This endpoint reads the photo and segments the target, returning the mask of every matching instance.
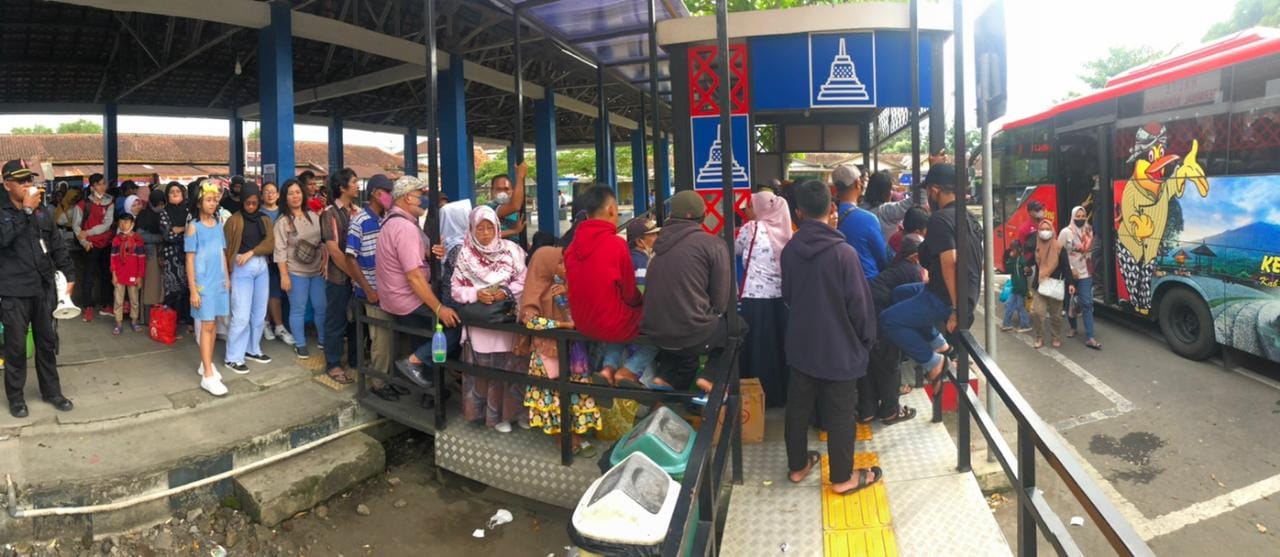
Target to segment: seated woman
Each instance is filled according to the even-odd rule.
[[[499,223],[496,212],[487,205],[472,209],[469,219],[469,230],[458,254],[450,283],[450,296],[459,304],[503,304],[517,299],[523,291],[526,272],[524,252],[516,243],[498,237]],[[484,419],[485,425],[503,433],[511,432],[511,422],[519,419],[521,427],[528,427],[521,417],[520,393],[509,383],[463,374],[464,413],[468,421]],[[478,327],[464,327],[463,340],[470,345],[470,350],[463,349],[465,359],[469,353],[472,364],[520,373],[525,371],[514,353],[515,337],[513,333],[495,331]]]
[[[574,325],[568,304],[567,291],[564,281],[563,248],[546,245],[532,256],[520,307],[520,319],[528,328],[537,330],[556,329],[573,329]],[[525,388],[524,406],[528,408],[528,422],[533,427],[540,427],[544,433],[558,437],[562,426],[561,421],[559,392],[531,385]],[[588,458],[595,456],[595,449],[581,437],[589,431],[602,429],[601,410],[589,395],[573,394],[570,402],[573,421],[569,426],[573,434],[573,453]],[[558,378],[560,371],[558,346],[554,339],[533,337],[528,373],[537,377]],[[571,358],[570,381],[583,383],[590,382],[586,359],[586,348],[584,343],[571,343]]]

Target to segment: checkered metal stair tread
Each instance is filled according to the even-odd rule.
[[[877,527],[864,529],[850,530],[828,531],[824,533],[824,552],[826,557],[895,557],[899,555],[895,534],[891,527]]]
[[[855,441],[872,441],[873,435],[871,424],[857,423],[856,427]],[[828,432],[822,429],[818,434],[819,441],[828,441]]]

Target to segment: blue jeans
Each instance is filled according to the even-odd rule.
[[[346,344],[345,339],[355,337],[347,335],[351,324],[347,318],[347,309],[352,296],[352,290],[350,284],[336,284],[325,280],[326,311],[323,317],[317,311],[316,320],[318,330],[323,322],[324,332],[322,338],[326,340],[324,352],[326,363],[326,370],[341,366],[342,358]],[[350,357],[355,357],[354,347],[350,352]]]
[[[659,351],[658,346],[648,345],[634,345],[634,353],[624,359],[628,345],[624,344],[605,344],[603,348],[604,352],[602,366],[616,370],[626,368],[638,376],[643,376],[646,370],[656,357]]]
[[[305,322],[306,309],[309,300],[314,312],[314,319],[319,337],[318,341],[323,345],[325,338],[324,326],[326,313],[325,280],[322,276],[304,277],[289,273],[291,288],[288,292],[290,305],[289,320],[289,328],[295,339],[296,347],[306,347]]]
[[[1071,299],[1072,304],[1078,307],[1083,318],[1086,339],[1091,339],[1095,338],[1094,323],[1094,314],[1093,307],[1094,301],[1092,295],[1092,277],[1081,279],[1076,280],[1076,294]],[[1077,322],[1076,318],[1071,316],[1070,308],[1068,309],[1068,324],[1072,330],[1077,330]]]
[[[230,323],[228,329],[225,362],[243,363],[245,354],[262,354],[261,343],[267,308],[269,290],[268,285],[269,280],[268,265],[264,256],[253,256],[244,266],[235,266],[231,273],[230,314]]]
[[[1018,319],[1018,328],[1026,329],[1030,327],[1030,315],[1026,305],[1026,296],[1014,293],[1010,295],[1009,299],[1005,302],[1005,313],[1003,323],[1003,327],[1012,327],[1014,319]]]
[[[951,313],[951,306],[926,290],[924,282],[898,286],[892,293],[893,305],[880,313],[880,325],[887,337],[914,361],[924,366],[926,370],[933,370],[945,357],[935,351],[948,344],[935,326],[944,323]]]

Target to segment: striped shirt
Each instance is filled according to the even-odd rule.
[[[375,269],[375,258],[377,241],[381,228],[380,220],[372,210],[367,207],[353,215],[348,228],[347,244],[344,252],[355,256],[358,265],[368,284],[376,290],[377,284]],[[357,282],[355,282],[355,295],[364,300],[367,296]]]

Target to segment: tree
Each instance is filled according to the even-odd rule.
[[[830,5],[865,1],[869,0],[727,0],[728,8],[730,12],[789,8],[821,4]],[[686,0],[685,3],[692,15],[714,15],[716,6],[716,0]]]
[[[595,153],[593,149],[571,149],[557,152],[557,169],[560,175],[567,176],[574,176],[582,178],[595,178]]]
[[[1280,0],[1237,0],[1232,16],[1226,21],[1216,23],[1209,28],[1204,37],[1204,41],[1210,41],[1243,30],[1256,26],[1266,26],[1273,27],[1280,26]]]
[[[898,135],[894,140],[881,148],[880,153],[905,154],[911,154],[911,136],[908,129]],[[971,129],[966,132],[966,143],[967,155],[971,157],[980,149],[981,141],[981,130]],[[949,123],[946,130],[944,147],[950,156],[955,154],[954,129]],[[930,146],[927,131],[923,129],[920,138],[921,143],[920,151],[923,158],[933,151]]]
[[[257,127],[250,131],[249,136],[248,134],[248,139],[252,141],[261,139],[261,128]]]
[[[36,124],[29,127],[16,127],[11,129],[10,133],[17,135],[51,134],[54,133],[54,130],[46,126],[40,124]]]
[[[1113,46],[1108,49],[1108,54],[1102,57],[1091,60],[1084,64],[1084,72],[1076,76],[1083,81],[1093,89],[1102,89],[1111,78],[1127,70],[1156,60],[1165,56],[1167,52],[1147,46],[1128,47],[1122,46]]]
[[[61,134],[100,134],[104,131],[101,125],[92,121],[84,119],[80,119],[73,122],[67,122],[59,125],[56,133]]]

